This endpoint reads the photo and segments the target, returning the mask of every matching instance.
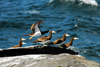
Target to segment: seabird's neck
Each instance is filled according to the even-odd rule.
[[[62,38],[62,39],[64,42],[66,38],[65,33]]]
[[[74,38],[72,38],[69,43],[69,46],[72,46]]]
[[[50,33],[48,37],[46,38],[51,39],[52,35],[52,31],[50,31]]]
[[[22,47],[22,39],[20,39],[18,46],[21,47]]]

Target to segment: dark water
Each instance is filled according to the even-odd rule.
[[[58,33],[54,34],[51,40],[52,41],[53,41],[57,39],[62,37],[63,35],[63,34],[67,33],[71,36],[69,38],[68,36],[65,42],[66,43],[68,43],[72,37],[78,37],[79,39],[80,40],[75,40],[71,48],[73,50],[77,51],[82,55],[86,57],[87,59],[92,60],[93,60],[100,63],[100,0],[69,0],[71,1],[65,0],[0,0],[0,49],[5,49],[18,44],[20,38],[24,38],[28,39],[24,42],[28,43],[22,46],[29,46],[37,44],[35,43],[31,43],[31,41],[33,41],[37,39],[39,37],[33,38],[31,39],[33,40],[28,40],[29,37],[21,36],[23,35],[31,33],[30,28],[31,25],[39,20],[41,20],[45,21],[45,23],[40,25],[41,30],[54,30]],[[46,36],[50,35],[48,33],[44,35],[48,35]],[[74,26],[77,25],[76,27]]]

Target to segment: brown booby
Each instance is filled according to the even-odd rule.
[[[27,40],[23,38],[22,37],[19,41],[19,44],[16,46],[12,46],[11,48],[23,47],[22,46],[22,45],[27,43],[21,41],[23,40]]]
[[[46,43],[50,42],[51,36],[52,38],[52,33],[57,33],[54,31],[50,31],[50,32],[49,36],[44,36],[39,38],[35,41],[31,42],[34,43],[39,43],[45,45],[45,43]]]
[[[48,44],[51,45],[49,44],[58,45],[60,48],[61,43],[62,45],[66,39],[66,36],[70,36],[68,34],[64,34],[62,38],[60,39],[55,40],[54,42]]]
[[[61,45],[62,48],[66,48],[70,46],[72,46],[73,42],[73,40],[80,39],[75,37],[74,37],[72,38],[71,38],[70,42],[66,44]]]
[[[31,36],[29,39],[29,40],[33,38],[34,37],[42,35],[49,32],[49,30],[45,31],[41,31],[39,27],[39,23],[40,24],[45,22],[41,20],[37,22],[33,24],[32,23],[31,30],[34,32],[27,35],[23,35],[26,36]]]

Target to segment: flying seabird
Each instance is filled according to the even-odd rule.
[[[39,43],[45,45],[45,43],[46,43],[50,42],[51,36],[52,38],[52,33],[57,33],[54,31],[50,31],[50,32],[49,36],[44,36],[39,38],[35,41],[31,42],[34,43]]]
[[[27,40],[23,38],[21,38],[18,45],[16,46],[12,46],[11,48],[23,47],[22,46],[22,45],[27,43],[21,41],[23,40]]]
[[[23,35],[26,36],[31,36],[29,39],[29,40],[33,38],[34,37],[42,35],[49,32],[49,30],[45,31],[41,31],[39,28],[39,24],[42,23],[43,23],[45,22],[41,20],[37,22],[33,24],[32,23],[31,30],[34,32],[27,35]]]
[[[73,42],[73,40],[80,39],[75,37],[74,37],[72,38],[71,38],[70,42],[66,44],[61,45],[62,48],[66,48],[67,47],[72,46]]]
[[[48,44],[48,45],[53,44],[54,45],[58,45],[60,48],[61,43],[62,45],[66,39],[66,36],[70,36],[68,34],[64,34],[62,38],[60,39],[55,40],[55,41]]]

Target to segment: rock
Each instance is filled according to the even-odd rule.
[[[78,54],[78,53],[69,49],[63,49],[58,47],[44,46],[29,46],[31,47],[26,47],[12,48],[0,50],[0,57],[14,56],[22,55],[35,54],[58,54],[65,53],[74,54],[74,55]]]
[[[32,47],[33,48],[29,47],[24,48],[22,47],[23,48],[10,49],[0,50],[0,51],[3,55],[3,50],[4,52],[9,51],[7,52],[9,53],[4,53],[4,55],[6,54],[6,57],[5,57],[2,55],[0,53],[1,58],[0,59],[0,67],[100,67],[100,64],[94,61],[87,60],[86,58],[80,55],[77,54],[79,53],[69,50],[63,49],[56,47],[48,47],[44,46],[46,47],[40,46],[35,46],[34,48]],[[13,53],[15,54],[9,54],[10,52]],[[20,52],[18,54],[18,51],[22,51]],[[23,52],[25,53],[20,53]],[[24,54],[26,53],[27,55]],[[20,56],[15,56],[18,55]],[[30,52],[31,51],[33,52]]]
[[[44,54],[40,54],[36,55],[38,54],[32,55],[24,55],[20,56],[8,57],[4,57],[0,58],[1,62],[0,60],[0,67],[100,67],[100,64],[96,62],[88,60],[85,58],[79,55],[72,55],[65,53],[56,55]]]

